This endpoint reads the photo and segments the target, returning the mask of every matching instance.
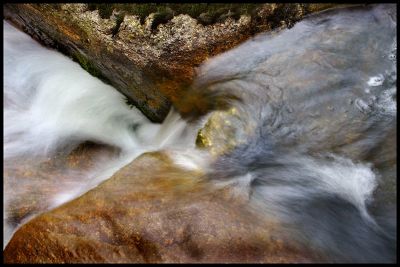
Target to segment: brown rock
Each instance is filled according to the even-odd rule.
[[[54,210],[41,215],[24,225],[17,231],[4,251],[5,263],[92,263],[177,262],[298,262],[311,261],[311,257],[305,251],[300,251],[276,234],[277,222],[267,222],[246,207],[245,198],[232,197],[232,192],[230,188],[213,189],[210,185],[201,180],[201,173],[182,170],[173,165],[167,156],[160,153],[146,153],[119,171],[112,177],[84,195]]]
[[[39,160],[38,157],[28,159],[10,160],[5,162],[4,177],[9,177],[4,182],[4,198],[6,203],[5,208],[6,217],[5,222],[15,227],[34,216],[53,208],[57,201],[56,197],[67,192],[75,191],[85,183],[91,170],[95,169],[96,164],[100,164],[117,155],[118,151],[117,149],[103,145],[98,145],[88,142],[80,145],[68,155],[62,154],[57,154],[51,157]]]
[[[207,58],[227,50],[233,47],[258,32],[286,25],[291,25],[309,12],[314,12],[331,7],[331,5],[273,4],[255,4],[252,13],[242,13],[230,9],[225,12],[216,12],[208,21],[204,22],[207,14],[199,15],[197,20],[184,12],[176,13],[168,7],[162,12],[151,13],[144,19],[144,14],[126,13],[118,11],[112,4],[101,10],[91,10],[87,4],[6,4],[3,15],[28,33],[45,44],[56,48],[78,61],[86,70],[108,82],[119,90],[151,120],[159,122],[165,118],[172,102],[178,109],[184,108],[179,105],[179,101],[191,82],[195,73],[195,68]],[[141,8],[145,10],[147,3],[140,6],[133,4],[131,9],[139,13]],[[185,8],[193,10],[196,4],[187,4]],[[209,5],[208,9],[213,9],[213,5]],[[124,5],[126,10],[131,5]]]

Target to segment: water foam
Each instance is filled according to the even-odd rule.
[[[4,152],[6,171],[18,170],[18,165],[27,159],[33,162],[31,168],[37,168],[41,162],[60,154],[66,155],[81,143],[87,141],[119,148],[120,153],[111,155],[97,155],[94,166],[87,170],[79,170],[65,169],[62,174],[69,177],[70,183],[61,182],[47,198],[47,209],[54,208],[83,194],[103,181],[144,152],[157,150],[174,146],[179,147],[194,148],[196,128],[187,129],[187,123],[172,109],[163,124],[151,123],[138,109],[129,107],[125,102],[125,97],[115,89],[89,74],[69,58],[55,51],[42,46],[27,35],[15,28],[4,20]],[[8,204],[29,193],[7,184],[4,207],[5,245],[19,226],[8,222]],[[17,180],[20,185],[38,186],[40,179],[27,179],[16,176],[5,176],[6,181]],[[45,210],[41,210],[32,214],[19,223],[21,224]],[[56,179],[52,183],[58,183]]]
[[[289,133],[306,144],[328,144],[348,137],[339,135],[349,130],[347,125],[364,129],[352,135],[365,134],[371,129],[380,129],[366,122],[373,117],[372,108],[379,108],[386,113],[394,111],[396,88],[391,86],[391,79],[395,81],[395,72],[380,74],[386,67],[385,59],[396,61],[389,55],[381,56],[381,50],[372,54],[364,38],[371,36],[370,29],[383,36],[370,39],[384,42],[390,27],[381,27],[384,20],[376,20],[374,16],[358,16],[344,12],[342,16],[312,19],[276,35],[262,35],[224,54],[218,56],[200,68],[198,84],[214,84],[216,90],[229,89],[240,93],[245,101],[237,108],[247,115],[239,118],[252,126],[254,136],[246,136],[246,143],[218,158],[216,164],[208,164],[207,156],[190,150],[194,145],[193,135],[183,138],[185,132],[193,132],[173,110],[162,125],[152,124],[137,111],[126,108],[119,93],[88,75],[78,74],[74,72],[85,72],[64,56],[53,57],[54,52],[32,44],[32,40],[16,32],[6,30],[5,41],[10,43],[6,51],[5,66],[17,64],[7,69],[5,102],[8,120],[6,142],[10,157],[33,152],[46,154],[72,141],[78,143],[87,139],[120,147],[124,152],[118,157],[112,157],[107,165],[104,161],[83,175],[88,179],[77,187],[60,190],[51,201],[55,207],[95,186],[143,152],[165,148],[181,148],[167,152],[177,165],[187,170],[209,172],[206,176],[217,185],[236,185],[240,194],[247,192],[252,205],[268,216],[280,219],[284,230],[307,246],[327,251],[335,261],[389,261],[393,259],[393,237],[383,231],[377,230],[375,222],[368,211],[379,177],[370,164],[335,155],[313,157],[306,154],[290,154],[279,141],[289,139]],[[322,138],[315,141],[310,133],[314,122],[321,115],[328,121],[317,133]],[[365,116],[351,109],[338,113],[333,112],[347,108],[343,104],[348,98],[357,99],[355,105]],[[29,60],[25,61],[18,51],[18,44],[27,53]],[[31,64],[48,61],[52,69]],[[324,108],[319,116],[308,116],[320,107]],[[25,118],[33,119],[28,128],[23,126]],[[367,134],[365,138],[378,143],[376,136]],[[364,61],[353,60],[363,58],[359,53],[371,55]],[[56,70],[65,69],[64,64],[69,65],[67,74]],[[132,130],[131,123],[140,123],[136,131]],[[366,92],[371,101],[360,99]],[[15,141],[29,148],[11,145]],[[289,144],[290,150],[296,152],[296,145]],[[290,107],[289,116],[281,110]],[[81,119],[78,128],[72,121]],[[365,65],[375,67],[370,71],[366,71]],[[70,71],[73,75],[73,82],[67,77]],[[367,92],[363,90],[365,83],[370,87]],[[39,111],[31,115],[34,105]],[[300,139],[302,133],[309,139]],[[79,77],[84,85],[75,81]],[[325,107],[335,105],[326,112]],[[13,192],[6,192],[6,199]]]

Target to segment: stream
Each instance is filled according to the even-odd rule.
[[[3,250],[18,229],[33,218],[75,199],[96,187],[143,153],[163,150],[170,155],[175,165],[185,170],[201,170],[203,180],[217,189],[229,185],[246,197],[248,209],[260,215],[262,220],[279,222],[278,234],[311,251],[323,262],[396,262],[396,158],[397,75],[396,6],[383,4],[330,10],[308,17],[290,28],[260,34],[236,47],[204,62],[197,70],[197,76],[188,92],[192,99],[200,99],[209,108],[220,98],[228,103],[230,109],[199,114],[194,104],[190,120],[183,119],[173,107],[162,124],[151,123],[138,109],[130,107],[121,93],[89,74],[69,58],[40,44],[4,20],[4,34],[4,237]],[[196,146],[197,134],[213,116],[220,116],[218,127],[208,127],[205,133],[212,146],[221,147],[218,153]]]

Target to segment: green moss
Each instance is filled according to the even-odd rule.
[[[111,16],[113,9],[126,13],[126,14],[139,16],[141,24],[143,24],[146,18],[152,13],[156,13],[155,19],[155,23],[153,23],[152,28],[156,28],[159,24],[168,22],[170,20],[175,16],[182,14],[186,14],[196,19],[203,24],[210,24],[222,21],[229,17],[236,19],[240,18],[240,15],[247,14],[251,15],[261,4],[253,4],[249,3],[243,4],[225,4],[203,3],[185,3],[181,4],[169,3],[148,3],[146,4],[88,4],[89,10],[99,10],[99,13],[102,18],[108,18]]]
[[[125,96],[125,102],[129,107],[131,109],[135,107],[136,106],[134,102],[132,100]]]
[[[339,4],[305,4],[293,3],[277,4],[277,7],[269,17],[264,21],[259,22],[256,16],[258,9],[265,4],[251,3],[165,3],[127,4],[129,3],[119,4],[114,3],[110,4],[88,4],[89,10],[99,10],[99,13],[102,18],[109,18],[114,10],[122,12],[125,14],[138,16],[142,25],[151,13],[155,13],[153,24],[150,26],[153,30],[157,29],[157,26],[168,22],[175,16],[182,14],[186,14],[197,20],[201,24],[208,25],[220,22],[224,22],[227,18],[239,19],[241,15],[250,15],[255,24],[269,24],[270,28],[273,29],[285,25],[290,28],[300,19],[305,15],[314,12],[337,6]]]
[[[122,23],[124,19],[125,13],[121,13],[116,16],[116,25],[113,29],[112,31],[112,35],[113,37],[118,33],[120,26]]]
[[[115,8],[121,10],[125,11],[127,14],[131,15],[135,15],[139,16],[141,24],[143,24],[146,18],[149,14],[154,13],[161,11],[162,11],[160,7],[160,6],[164,4],[148,3],[150,4],[116,4]]]
[[[274,11],[273,16],[269,17],[270,24],[272,28],[276,28],[282,26],[282,22],[284,22],[288,28],[290,28],[304,15],[303,12],[306,12],[306,5],[304,4],[278,4],[277,8]]]
[[[100,17],[104,19],[109,18],[112,14],[112,12],[114,8],[112,4],[97,4],[92,3],[88,4],[88,9],[91,10],[98,10],[99,12]]]
[[[153,30],[157,29],[157,26],[161,24],[164,24],[171,20],[173,18],[173,14],[172,10],[165,10],[167,11],[158,12],[154,14],[154,18],[152,23],[151,28]]]
[[[79,63],[83,69],[84,69],[92,75],[108,83],[108,81],[101,73],[87,58],[80,54],[80,53],[77,52],[72,55],[73,60]]]

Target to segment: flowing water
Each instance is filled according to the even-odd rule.
[[[174,147],[194,147],[193,131],[185,130],[185,123],[174,110],[170,112],[163,125],[153,124],[136,109],[131,109],[125,102],[125,98],[113,88],[88,74],[79,65],[60,53],[45,48],[25,34],[16,29],[8,23],[4,21],[4,79],[4,126],[5,204],[4,209],[5,239],[6,245],[12,233],[21,223],[39,213],[59,205],[88,191],[145,151],[156,150],[174,144]],[[102,148],[86,151],[89,155],[86,161],[91,161],[93,166],[75,166],[64,162],[73,160],[65,157],[82,143],[87,141],[112,146],[120,150]],[[25,206],[30,194],[40,195],[37,207],[22,215],[17,216],[11,211],[31,208]],[[54,173],[46,164],[58,169]],[[52,189],[42,193],[44,187]],[[37,198],[32,205],[36,205]]]
[[[396,5],[379,5],[327,11],[303,20],[290,29],[261,34],[237,47],[207,61],[199,68],[197,77],[189,93],[210,106],[227,95],[232,113],[223,113],[233,132],[235,146],[214,157],[195,147],[196,134],[211,113],[206,116],[195,116],[191,123],[185,121],[173,109],[162,124],[153,124],[137,110],[126,105],[123,96],[114,89],[86,73],[80,66],[61,54],[43,47],[4,21],[4,169],[4,218],[5,246],[15,230],[35,215],[60,205],[90,190],[143,152],[162,149],[170,151],[177,165],[187,169],[199,168],[206,172],[204,179],[216,186],[232,184],[249,197],[249,208],[265,216],[266,220],[279,220],[282,226],[282,235],[320,255],[321,261],[336,262],[396,262],[396,65]],[[102,144],[101,149],[90,150],[89,166],[76,166],[66,163],[79,145],[87,141]],[[227,135],[224,126],[210,130],[209,139]],[[28,209],[25,203],[34,198],[30,211],[17,216],[15,210]],[[52,165],[52,172],[43,166],[50,161]],[[199,114],[194,104],[192,114]]]

